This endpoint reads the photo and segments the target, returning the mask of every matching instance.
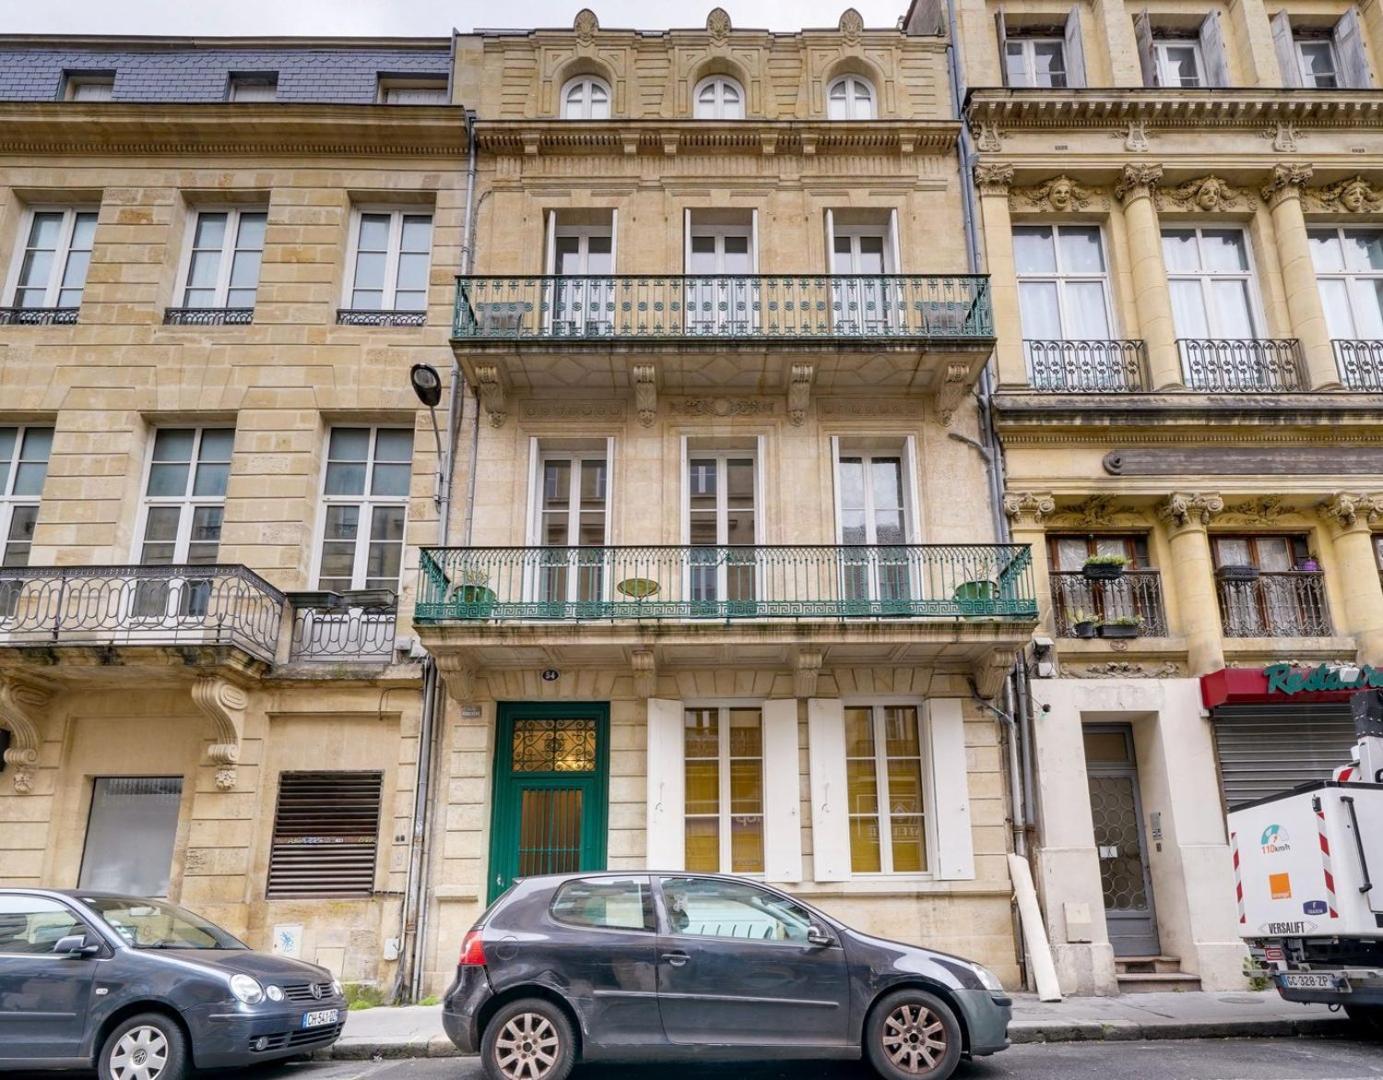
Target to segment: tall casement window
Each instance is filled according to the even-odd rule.
[[[873,550],[844,553],[842,566],[844,595],[849,599],[867,599],[885,601],[905,601],[914,595],[911,562],[901,546],[913,542],[908,459],[901,449],[875,449],[840,443],[836,444],[838,537],[842,545],[867,547]]]
[[[684,711],[685,813],[685,866],[686,870],[733,873],[758,873],[764,870],[764,771],[762,710],[756,707],[722,706],[692,707]]]
[[[1064,88],[1068,85],[1064,42],[1061,38],[1038,37],[1009,37],[1005,43],[1005,66],[1007,85],[1014,87]]]
[[[1212,549],[1217,570],[1222,622],[1225,634],[1232,637],[1323,636],[1332,632],[1324,590],[1323,575],[1317,568],[1307,535],[1213,535]]]
[[[1241,228],[1163,228],[1162,238],[1176,333],[1179,338],[1249,339],[1261,336],[1256,292],[1246,236]]]
[[[919,707],[914,705],[845,705],[846,746],[851,864],[853,873],[921,873],[928,869],[923,786],[923,745]]]
[[[743,334],[758,322],[759,310],[758,282],[752,276],[757,270],[757,216],[755,212],[689,210],[685,218],[686,237],[685,264],[691,279],[687,284],[687,320],[694,333],[713,334]]]
[[[1334,339],[1362,341],[1383,339],[1383,230],[1351,228],[1318,228],[1309,230],[1311,249],[1330,336]]]
[[[1153,44],[1158,81],[1157,85],[1169,87],[1194,88],[1206,85],[1204,63],[1199,43],[1193,40],[1177,39],[1155,39]]]
[[[616,214],[612,209],[579,213],[561,214],[549,212],[547,234],[548,251],[546,261],[549,274],[555,277],[547,302],[551,333],[557,336],[602,336],[612,332],[615,314],[614,289],[611,277],[615,268]]]
[[[43,486],[47,471],[53,434],[53,428],[36,426],[20,427],[0,427],[0,617],[13,614],[23,582],[18,577],[5,578],[4,569],[27,567],[30,563],[33,539]]]
[[[181,304],[184,308],[217,309],[253,309],[261,267],[267,211],[261,208],[247,209],[232,208],[219,210],[203,210],[196,213],[184,276]]]
[[[572,79],[564,86],[561,97],[561,114],[563,119],[576,120],[602,120],[610,118],[611,95],[609,85],[602,79],[596,76],[584,75]]]
[[[1025,341],[1088,340],[1108,340],[1112,324],[1107,269],[1100,226],[1095,225],[1016,226],[1013,230],[1014,255],[1019,285],[1020,316]]]
[[[580,548],[601,547],[608,542],[608,454],[603,446],[599,451],[540,451],[538,466],[538,486],[536,512],[536,543],[552,551],[545,552],[539,570],[538,599],[546,604],[601,600],[605,595],[604,561],[583,558]]]
[[[1374,80],[1357,8],[1351,7],[1337,19],[1330,15],[1292,14],[1285,10],[1278,11],[1271,18],[1272,35],[1284,86],[1323,89],[1345,88],[1360,89],[1373,87]]]
[[[1160,589],[1160,579],[1152,569],[1147,535],[1137,534],[1080,535],[1048,535],[1048,546],[1053,606],[1059,634],[1073,635],[1076,622],[1095,621],[1111,622],[1121,617],[1137,617],[1140,621],[1140,637],[1166,636],[1167,630]],[[1087,559],[1099,555],[1117,555],[1126,559],[1126,571],[1121,578],[1111,580],[1087,580],[1082,571]]]
[[[20,231],[25,240],[17,248],[9,293],[10,306],[20,309],[60,309],[70,312],[73,318],[81,302],[91,256],[98,215],[96,209],[56,208],[36,208],[27,214]]]
[[[701,80],[694,90],[694,117],[698,119],[721,120],[735,120],[744,118],[744,92],[739,83],[731,77],[717,75]]]
[[[419,313],[416,321],[420,323],[426,308],[432,226],[432,214],[428,211],[400,209],[364,209],[356,213],[348,261],[349,269],[346,298],[347,309],[357,312],[390,312]]]
[[[876,117],[875,92],[872,84],[861,76],[847,75],[833,81],[829,86],[827,92],[828,116],[829,120],[870,120]]]
[[[340,592],[361,589],[382,589],[398,592],[402,567],[406,516],[412,466],[413,434],[411,429],[359,427],[336,427],[331,429],[323,485],[323,526],[317,576],[317,589]]]
[[[758,542],[757,479],[756,455],[753,450],[688,450],[686,484],[686,535],[690,546],[689,599],[694,602],[754,601],[756,594],[756,557],[752,546]],[[733,545],[741,550],[724,551],[718,550]]]
[[[907,318],[906,294],[897,283],[886,279],[888,275],[898,274],[900,257],[896,210],[865,211],[829,208],[826,212],[827,241],[832,279],[832,320],[839,333],[864,335],[888,332]]]
[[[137,547],[140,565],[155,567],[214,565],[217,561],[234,437],[231,428],[162,428],[156,431],[149,461]],[[160,576],[140,581],[136,590],[136,614],[142,617],[203,615],[207,611],[211,588],[211,580],[190,575],[183,577]]]
[[[1218,12],[1211,11],[1192,27],[1180,22],[1164,21],[1160,15],[1157,26],[1146,9],[1134,17],[1135,40],[1145,85],[1177,88],[1226,87],[1231,84],[1221,19]]]

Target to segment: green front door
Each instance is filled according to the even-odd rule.
[[[488,898],[493,900],[517,878],[542,874],[604,869],[606,857],[609,707],[607,703],[500,703],[498,707]]]

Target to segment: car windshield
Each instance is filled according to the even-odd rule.
[[[129,945],[137,949],[243,950],[249,948],[224,930],[191,912],[173,905],[152,900],[131,900],[118,898],[82,897],[83,902],[92,909]]]

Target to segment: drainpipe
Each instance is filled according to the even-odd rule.
[[[409,1002],[420,998],[431,900],[427,861],[434,821],[432,792],[435,786],[435,764],[440,758],[446,699],[445,684],[431,655],[423,660],[423,694],[413,816],[413,832],[405,897],[402,957],[394,994],[395,1001],[404,993]],[[462,408],[466,389],[464,375],[453,352],[444,460],[438,464],[443,471],[439,504],[439,547],[447,547],[450,539],[452,499],[455,483],[456,453],[461,424],[458,411]],[[466,193],[459,274],[469,273],[474,251],[472,214],[477,167],[477,153],[474,135],[475,114],[468,110],[465,115],[468,150]],[[471,459],[472,497],[474,480],[474,455]],[[467,504],[468,521],[472,499]]]

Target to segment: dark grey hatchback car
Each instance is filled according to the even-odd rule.
[[[102,1080],[177,1080],[192,1068],[236,1066],[294,1056],[331,1044],[338,1038],[347,1013],[340,987],[326,969],[287,958],[255,952],[223,930],[187,910],[155,900],[83,891],[0,889],[0,1069],[96,1067]]]
[[[948,955],[859,933],[785,893],[744,879],[718,875],[628,872],[537,877],[518,881],[490,907],[464,939],[455,983],[444,1000],[443,1021],[448,1035],[463,1053],[478,1053],[493,1080],[564,1080],[576,1061],[864,1057],[889,1080],[945,1080],[964,1055],[986,1055],[1005,1049],[1012,1003],[993,974],[977,964]]]

